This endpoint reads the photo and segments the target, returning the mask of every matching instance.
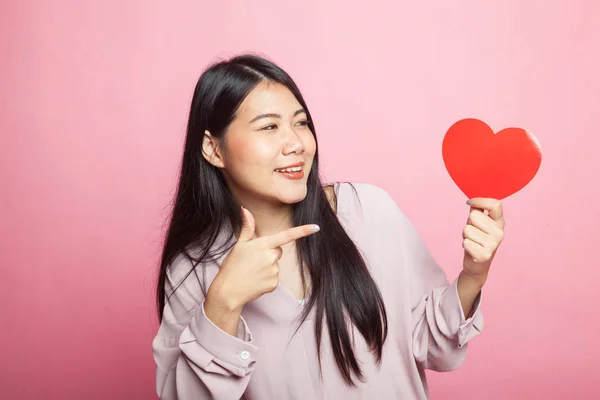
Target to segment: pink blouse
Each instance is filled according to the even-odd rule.
[[[483,326],[483,316],[479,309],[481,294],[476,298],[471,318],[465,319],[457,292],[457,279],[449,283],[444,272],[436,263],[414,227],[387,192],[377,186],[355,182],[358,198],[349,183],[335,183],[338,218],[363,255],[382,293],[388,316],[388,337],[384,345],[382,363],[378,369],[359,332],[354,330],[355,353],[361,362],[366,381],[354,387],[347,386],[340,375],[332,353],[326,324],[323,325],[322,354],[323,378],[319,373],[313,316],[314,309],[299,331],[294,335],[298,317],[304,306],[283,285],[244,306],[237,337],[227,334],[211,322],[204,313],[202,289],[194,274],[190,275],[171,297],[164,310],[164,317],[152,345],[156,365],[156,389],[160,399],[246,399],[250,400],[315,399],[428,399],[428,391],[424,370],[449,371],[460,366],[465,359],[468,341],[479,334]],[[180,256],[172,264],[166,284],[167,293],[189,270],[192,263]],[[206,283],[211,284],[225,255],[206,269]]]

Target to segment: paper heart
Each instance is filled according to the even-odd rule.
[[[481,197],[495,198],[499,200],[507,197],[522,189],[533,179],[540,167],[542,155],[540,144],[532,134],[523,129],[513,127],[504,129],[495,134],[487,124],[477,119],[470,118],[458,121],[449,128],[443,140],[442,151],[445,166],[451,177],[458,187],[468,198]]]

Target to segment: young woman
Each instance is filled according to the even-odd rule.
[[[429,397],[424,370],[449,371],[459,367],[465,358],[468,341],[480,333],[484,322],[479,307],[481,289],[486,280],[491,261],[504,235],[501,203],[493,199],[472,199],[468,220],[463,232],[464,261],[462,273],[450,283],[411,224],[385,190],[366,183],[322,185],[319,175],[318,148],[311,114],[295,82],[280,68],[264,58],[245,55],[211,65],[199,78],[192,101],[179,183],[164,247],[156,291],[161,324],[153,343],[158,394],[161,399],[424,399]]]

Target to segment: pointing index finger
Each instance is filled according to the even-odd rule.
[[[490,218],[496,221],[502,219],[503,215],[503,211],[502,204],[499,200],[490,198],[474,198],[467,201],[467,204],[472,207],[488,211]]]
[[[271,236],[265,238],[266,245],[271,248],[274,248],[282,246],[300,238],[308,236],[317,232],[321,229],[318,225],[312,225],[308,224],[310,225],[305,225],[291,228]]]

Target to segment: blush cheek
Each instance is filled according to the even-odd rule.
[[[240,138],[236,138],[235,142],[231,143],[231,153],[230,157],[233,162],[231,166],[236,170],[236,175],[244,180],[254,182],[254,184],[260,185],[262,179],[268,179],[272,177],[273,170],[278,153],[273,144],[258,140],[251,140]]]
[[[256,164],[260,156],[260,149],[255,140],[251,140],[245,135],[240,135],[230,140],[228,148],[229,158],[238,166],[244,167],[249,165]]]

